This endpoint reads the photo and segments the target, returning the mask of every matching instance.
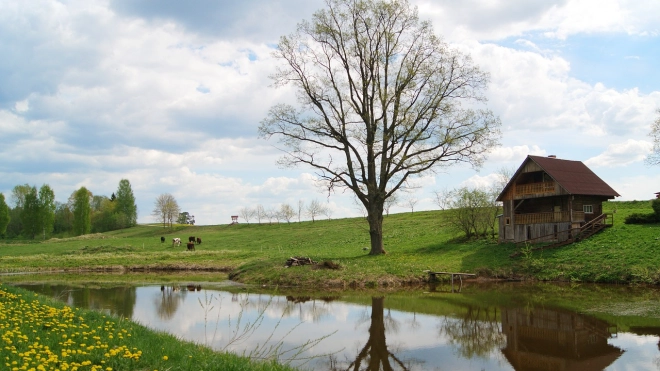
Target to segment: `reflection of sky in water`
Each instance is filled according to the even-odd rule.
[[[497,308],[484,303],[480,306],[455,306],[452,317],[419,314],[387,309],[388,298],[370,298],[364,305],[337,301],[310,300],[303,302],[288,301],[286,297],[252,294],[232,294],[227,292],[203,289],[199,291],[175,290],[168,286],[163,292],[159,286],[111,290],[69,290],[65,287],[43,285],[42,292],[62,298],[61,292],[68,292],[70,302],[77,293],[77,305],[97,307],[124,305],[123,312],[133,320],[158,330],[169,332],[183,339],[206,345],[219,350],[226,348],[238,354],[249,353],[260,345],[273,346],[281,343],[283,350],[293,349],[311,340],[324,338],[320,343],[308,346],[296,359],[314,358],[304,368],[319,370],[349,369],[360,353],[385,354],[393,370],[400,370],[398,360],[408,370],[514,370],[512,364],[525,370],[534,370],[544,364],[569,370],[591,371],[596,363],[608,370],[660,370],[660,353],[658,349],[658,336],[645,336],[620,332],[607,340],[603,331],[611,326],[603,321],[562,309],[543,307]],[[255,331],[228,347],[233,331],[241,332],[246,325],[256,323]],[[660,328],[651,327],[635,330],[640,333],[660,333]],[[368,360],[364,358],[359,369],[366,370]],[[560,352],[568,352],[565,360]],[[235,327],[240,316],[240,328]]]
[[[617,337],[609,340],[609,343],[622,349],[625,351],[618,360],[605,370],[611,371],[626,370],[634,371],[641,370],[660,370],[660,354],[658,348],[659,337],[655,336],[643,336],[626,333],[619,333]]]
[[[338,369],[347,369],[368,342],[371,323],[372,309],[369,305],[352,304],[339,301],[326,302],[318,299],[301,303],[289,302],[285,297],[251,294],[237,294],[203,289],[199,291],[180,291],[171,293],[176,299],[176,311],[159,311],[172,314],[169,318],[160,318],[158,306],[163,304],[163,294],[158,287],[138,287],[133,319],[152,328],[173,333],[182,338],[219,349],[226,347],[240,315],[242,327],[258,320],[259,310],[264,312],[262,321],[255,332],[228,348],[239,354],[250,351],[263,344],[275,345],[281,340],[284,350],[294,348],[308,341],[325,337],[320,343],[306,349],[297,359],[317,357],[304,366],[313,369],[330,369],[331,365]],[[460,319],[404,312],[387,309],[387,297],[383,313],[387,350],[410,370],[514,370],[501,351],[506,345],[506,339],[502,338],[500,345],[492,346],[476,356],[466,356],[463,344],[449,338],[446,331],[448,327],[460,328],[462,323]],[[658,337],[619,333],[617,337],[609,339],[608,343],[626,351],[606,370],[657,370],[659,364]],[[390,359],[395,370],[400,368]],[[361,365],[366,368],[366,360]]]
[[[308,341],[329,336],[296,358],[319,357],[306,366],[317,369],[329,368],[331,355],[334,363],[342,368],[348,367],[368,341],[372,307],[335,301],[331,302],[316,300],[293,304],[281,296],[255,295],[240,294],[233,302],[231,293],[207,290],[172,292],[178,299],[177,308],[170,318],[159,318],[156,306],[162,300],[163,294],[158,287],[139,287],[137,295],[137,300],[132,319],[159,330],[171,332],[184,339],[208,345],[216,349],[225,348],[241,312],[241,304],[247,302],[240,321],[243,325],[256,322],[259,310],[264,310],[263,321],[256,332],[229,348],[236,353],[248,352],[261,344],[265,344],[272,333],[273,345],[282,339],[283,349],[290,349]],[[497,347],[485,356],[469,359],[462,358],[454,345],[450,345],[440,329],[442,321],[456,321],[433,316],[396,311],[385,308],[383,312],[387,349],[412,370],[457,369],[496,370],[512,370]],[[231,326],[227,323],[231,317]]]

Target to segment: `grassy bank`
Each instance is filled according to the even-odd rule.
[[[132,322],[113,317],[107,317],[99,312],[71,308],[60,303],[24,290],[0,285],[0,322],[2,350],[2,370],[88,370],[92,371],[135,370],[271,370],[293,370],[288,367],[269,362],[254,362],[247,358],[227,353],[220,353],[199,345],[181,341],[171,335],[155,332]]]
[[[12,243],[0,245],[0,270],[5,272],[26,271],[94,269],[124,271],[171,270],[185,269],[189,270],[225,272],[234,280],[248,283],[287,286],[345,287],[382,286],[422,283],[428,278],[423,270],[466,272],[478,273],[480,277],[514,279],[532,278],[546,280],[622,283],[638,282],[660,284],[660,225],[624,225],[623,218],[633,212],[652,212],[649,201],[633,202],[612,202],[604,204],[607,212],[616,209],[615,226],[587,240],[558,249],[542,251],[516,258],[508,257],[518,249],[512,244],[498,244],[493,240],[464,241],[444,223],[442,211],[430,211],[389,215],[384,218],[384,242],[388,255],[370,257],[365,249],[369,246],[368,226],[364,218],[355,218],[283,224],[246,224],[211,226],[178,227],[174,230],[148,225],[107,233],[68,239],[54,239],[40,243]],[[189,235],[201,237],[203,241],[192,253],[183,247],[172,247],[171,238],[178,237],[185,241]],[[305,256],[325,265],[286,268],[285,261],[292,256]],[[161,235],[166,237],[166,243],[159,242]]]

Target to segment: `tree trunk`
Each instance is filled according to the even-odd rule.
[[[367,218],[369,223],[369,231],[370,235],[371,245],[370,255],[377,255],[386,254],[383,244],[383,231],[382,227],[383,223],[383,203],[378,204],[373,202],[368,209],[368,214]]]
[[[372,304],[371,325],[369,329],[369,342],[371,346],[371,350],[369,356],[369,370],[392,370],[389,360],[389,356],[390,354],[387,348],[386,339],[384,317],[384,297],[372,297]]]

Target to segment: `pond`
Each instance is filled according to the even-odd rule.
[[[660,292],[654,288],[636,288],[617,286],[493,283],[488,284],[466,283],[460,288],[444,285],[400,292],[301,292],[271,291],[222,283],[194,282],[132,285],[79,281],[75,284],[35,281],[34,277],[22,281],[14,278],[12,284],[62,300],[71,306],[92,309],[127,318],[154,329],[166,331],[184,339],[255,358],[277,357],[281,362],[312,370],[655,370],[660,369]]]

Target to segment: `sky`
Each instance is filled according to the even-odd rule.
[[[318,187],[312,167],[280,168],[276,162],[280,155],[276,141],[258,138],[257,128],[273,104],[295,102],[295,91],[289,87],[274,88],[269,77],[279,62],[271,55],[280,37],[295,32],[296,25],[326,5],[323,0],[262,0],[236,1],[120,0],[22,1],[0,0],[0,190],[9,201],[14,185],[51,185],[57,201],[64,202],[83,185],[95,195],[111,196],[122,179],[128,179],[135,194],[140,224],[157,221],[151,216],[157,195],[168,193],[202,225],[226,224],[245,207],[279,208],[285,202],[297,208],[298,202],[322,201],[330,210],[332,219],[365,215],[348,192],[328,194]],[[475,63],[490,75],[487,106],[502,122],[501,145],[493,150],[482,167],[456,166],[415,179],[416,188],[399,196],[400,204],[390,212],[405,212],[437,209],[434,192],[464,186],[479,187],[493,184],[500,169],[516,170],[528,154],[582,161],[622,196],[616,200],[647,200],[660,190],[660,167],[643,163],[653,147],[649,132],[660,105],[660,2],[653,0],[463,0],[409,0],[419,9],[420,18],[432,22],[435,32],[453,47],[470,55]]]

